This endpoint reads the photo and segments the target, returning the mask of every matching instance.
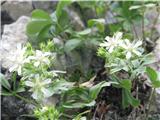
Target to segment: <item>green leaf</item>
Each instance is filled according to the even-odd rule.
[[[122,70],[122,68],[116,67],[110,70],[110,74],[113,74],[121,70]]]
[[[71,51],[77,47],[81,44],[81,40],[77,39],[70,39],[72,40],[68,40],[65,44],[64,49],[67,53]]]
[[[60,19],[58,18],[62,15],[63,9],[64,7],[72,3],[72,0],[68,0],[64,1],[59,1],[56,9],[56,15],[58,19]]]
[[[25,88],[23,87],[18,87],[16,91],[16,93],[24,92],[25,90]]]
[[[4,87],[9,90],[11,87],[7,79],[6,80],[4,76],[1,72],[0,75],[0,84]]]
[[[46,28],[46,26],[49,26],[47,30],[49,31],[49,29],[52,24],[52,20],[49,14],[42,10],[36,9],[38,10],[35,10],[33,11],[31,16],[31,20],[27,25],[27,27],[26,32],[29,37],[34,37],[39,35],[40,33],[40,31],[42,35],[42,32],[41,32],[44,28]]]
[[[159,75],[160,73],[155,71],[155,70],[150,67],[146,67],[146,72],[151,82],[153,87],[155,88],[159,88],[160,86],[160,82]]]
[[[146,67],[146,72],[151,81],[152,82],[156,81],[158,77],[157,72],[155,70],[150,67]]]
[[[78,102],[71,103],[73,102],[70,103],[67,103],[63,104],[63,107],[66,108],[70,108],[68,109],[75,108],[81,108],[86,107],[84,106],[90,107],[95,105],[95,101],[92,101],[88,103]]]
[[[52,85],[52,86],[47,89],[53,94],[59,94],[70,89],[73,85],[75,83],[70,82],[66,82],[68,81],[61,79],[63,80],[55,80]]]
[[[87,34],[91,33],[91,29],[87,28],[89,29],[86,29],[82,31],[77,32],[78,35],[89,35]]]
[[[129,10],[133,10],[143,8],[152,8],[156,6],[156,4],[150,3],[148,4],[143,5],[145,6],[141,5],[135,5],[130,7]]]
[[[13,94],[12,93],[7,91],[3,89],[2,88],[1,95],[4,96],[12,96]]]
[[[113,83],[114,84],[118,84],[115,82],[107,82],[103,81],[99,83],[100,84],[94,85],[94,86],[90,88],[89,92],[89,96],[94,100],[96,99],[100,91],[103,87],[109,86]]]
[[[65,95],[67,98],[66,97],[66,102],[61,105],[65,108],[82,108],[86,106],[93,106],[95,103],[95,101],[91,99],[89,95],[89,91],[88,88],[82,87],[74,87],[72,88],[68,91],[66,91]]]
[[[143,65],[146,65],[151,64],[155,62],[156,62],[155,56],[152,54],[154,53],[150,53],[146,55],[142,58],[143,61]]]
[[[123,108],[125,108],[129,106],[129,105],[133,105],[131,106],[135,107],[139,106],[140,102],[140,101],[134,98],[131,94],[131,92],[126,89],[123,88],[122,91],[122,104]]]
[[[123,79],[125,80],[121,80],[120,83],[120,85],[121,87],[126,89],[130,91],[132,86],[131,80]]]
[[[132,6],[128,9],[131,10],[138,9],[142,7],[143,6],[137,5],[133,5],[135,6]]]
[[[88,26],[91,27],[96,26],[100,32],[104,32],[105,28],[105,19],[101,18],[102,19],[90,19],[88,22]]]

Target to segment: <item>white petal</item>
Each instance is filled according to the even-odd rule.
[[[54,70],[53,71],[53,72],[58,73],[66,73],[66,71]]]
[[[31,87],[35,86],[34,85],[31,81],[25,81],[25,85]]]
[[[37,57],[41,57],[42,56],[42,52],[40,50],[36,50],[36,55]]]
[[[108,47],[110,44],[108,42],[104,42],[99,45],[102,47]]]
[[[140,46],[141,44],[142,46],[142,41],[140,41],[136,42],[136,44],[134,46],[134,48],[136,48]]]
[[[10,70],[8,71],[12,72],[16,70],[18,66],[16,63],[15,65],[14,65],[8,69]]]
[[[44,56],[50,56],[52,54],[50,52],[46,52],[45,51]]]
[[[43,81],[44,84],[48,84],[51,83],[51,79],[47,79]]]
[[[37,67],[40,65],[40,62],[38,61],[34,63],[34,66]]]
[[[32,60],[36,59],[35,56],[30,56],[26,59]]]
[[[122,37],[122,32],[117,32],[115,36],[115,40],[120,40]]]
[[[50,97],[52,94],[49,90],[43,87],[42,86],[41,90],[43,93],[45,97]]]
[[[17,44],[17,50],[20,50],[22,49],[22,45],[21,44]],[[20,51],[18,51],[18,52],[19,52]]]
[[[44,59],[43,62],[45,62],[48,66],[50,63],[49,59]]]
[[[106,35],[105,40],[110,41],[110,37],[108,35],[107,37]]]
[[[132,54],[130,53],[132,52],[127,52],[126,57],[126,59],[130,59]]]
[[[138,51],[137,50],[133,50],[133,51],[136,55],[141,56],[141,53]]]
[[[110,52],[108,53],[112,53],[114,48],[114,46],[111,46],[108,51]]]
[[[35,99],[38,99],[38,92],[37,91],[33,91],[32,97]]]
[[[128,45],[128,47],[131,46],[131,44],[129,40],[127,39],[123,40],[125,41],[127,47]]]
[[[18,69],[17,73],[18,71],[18,75],[21,75],[22,71],[21,65],[20,67],[19,65]]]

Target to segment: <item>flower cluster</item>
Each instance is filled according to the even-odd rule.
[[[17,46],[17,50],[10,59],[13,61],[14,65],[9,68],[10,72],[16,72],[22,77],[21,80],[21,81],[25,86],[31,88],[28,90],[32,93],[32,97],[37,100],[40,101],[44,99],[42,98],[46,98],[51,96],[55,93],[57,93],[54,91],[63,91],[69,88],[67,87],[74,85],[64,80],[62,81],[60,77],[59,78],[59,73],[65,73],[64,71],[54,70],[50,68],[52,68],[52,64],[56,54],[53,52],[52,52],[54,48],[54,44],[49,41],[48,43],[41,44],[39,50],[35,50],[30,44],[28,44],[24,47],[23,47],[20,45]],[[62,83],[65,83],[62,88]],[[53,86],[59,86],[55,88]]]
[[[44,106],[40,108],[34,110],[34,115],[40,120],[59,120],[60,114],[57,109],[53,106]]]
[[[25,81],[25,85],[31,88],[30,90],[32,93],[33,91],[32,96],[34,99],[39,99],[44,97],[48,97],[52,95],[52,93],[47,89],[52,82],[50,78],[47,79],[43,77],[38,74],[37,74],[35,75],[34,76],[34,77],[29,79]]]
[[[141,40],[137,40],[131,41],[128,39],[123,39],[122,33],[121,32],[117,32],[111,37],[107,36],[105,39],[105,41],[101,43],[99,48],[98,51],[98,55],[106,59],[106,67],[110,68],[111,72],[112,73],[117,72],[121,70],[130,71],[136,68],[137,68],[137,64],[141,65],[141,61],[140,58],[144,56],[142,56],[143,53],[142,42]]]
[[[124,54],[126,55],[126,59],[131,59],[131,58],[135,56],[133,55],[141,56],[142,52],[140,51],[139,47],[141,47],[142,43],[142,41],[138,40],[137,42],[135,41],[131,42],[127,39],[122,39],[122,33],[120,32],[118,32],[114,34],[113,37],[106,36],[108,37],[105,38],[106,42],[105,40],[104,42],[100,44],[100,46],[106,48],[106,49],[110,54],[114,51],[117,51],[117,49],[122,49]]]
[[[22,74],[22,67],[23,65],[26,61],[25,57],[26,47],[22,47],[22,45],[20,44],[17,45],[17,50],[13,52],[15,53],[11,53],[12,55],[12,57],[8,58],[9,60],[13,62],[13,64],[9,69],[10,73],[11,72],[17,71],[19,76],[20,75]]]

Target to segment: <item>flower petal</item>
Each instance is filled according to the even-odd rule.
[[[22,67],[20,66],[19,66],[17,71],[19,76],[20,74],[21,76],[22,71]]]
[[[25,81],[25,85],[31,87],[35,86],[34,85],[31,81]]]
[[[51,79],[47,79],[43,81],[44,84],[48,84],[51,83]]]
[[[34,66],[37,67],[40,65],[40,62],[38,61],[34,63]]]
[[[130,59],[132,54],[130,53],[132,52],[127,52],[126,57],[126,59]]]
[[[136,44],[134,46],[134,48],[136,48],[140,46],[141,44],[142,46],[142,41],[140,41],[136,42]]]
[[[117,41],[121,39],[123,34],[122,32],[117,32],[115,35],[115,40]]]
[[[43,91],[44,97],[48,97],[52,96],[52,93],[47,89],[43,87],[41,89],[42,93]]]
[[[133,50],[133,54],[134,52],[137,56],[141,56],[141,53],[139,51],[135,50]]]
[[[108,51],[110,52],[108,53],[112,53],[114,48],[114,46],[111,46]]]

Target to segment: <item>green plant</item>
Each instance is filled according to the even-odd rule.
[[[52,107],[50,106],[46,106],[44,107],[35,109],[34,111],[34,115],[35,115],[37,119],[38,117],[38,120],[59,120],[60,114],[53,105]]]
[[[150,63],[154,62],[154,59],[150,59],[149,56],[152,54],[143,55],[144,53],[143,47],[140,45],[142,45],[142,41],[134,41],[132,42],[127,39],[123,39],[122,34],[121,32],[117,32],[111,37],[108,36],[106,37],[104,42],[100,44],[100,46],[98,50],[98,55],[104,58],[105,60],[105,66],[107,69],[108,67],[111,74],[116,74],[117,72],[124,71],[129,75],[129,80],[121,80],[115,79],[120,82],[119,83],[120,87],[122,87],[122,104],[124,108],[128,106],[130,103],[132,106],[136,106],[140,104],[139,103],[135,98],[133,98],[131,94],[132,82],[137,76],[145,72],[145,66]]]
[[[30,43],[28,43],[23,46],[17,45],[17,51],[12,58],[8,58],[16,64],[10,67],[9,71],[12,72],[12,77],[8,82],[2,74],[0,75],[2,87],[3,87],[1,95],[12,95],[24,100],[25,101],[35,105],[34,116],[40,120],[54,120],[63,119],[84,120],[88,119],[86,113],[90,112],[91,107],[95,106],[96,100],[103,87],[112,88],[120,88],[122,95],[122,107],[125,108],[129,106],[137,107],[140,103],[138,97],[132,94],[135,90],[135,86],[139,81],[139,77],[146,71],[151,81],[153,89],[149,102],[150,107],[152,97],[156,88],[160,86],[158,75],[154,70],[146,66],[155,61],[152,54],[147,52],[143,45],[146,35],[144,31],[144,27],[146,20],[144,17],[144,10],[158,5],[150,3],[144,3],[133,1],[123,2],[125,1],[115,1],[107,2],[98,0],[94,1],[88,1],[87,5],[84,1],[75,1],[69,0],[67,1],[59,1],[56,10],[51,14],[39,9],[33,11],[29,22],[26,29],[26,33]],[[94,82],[86,81],[96,74],[95,73],[91,64],[97,50],[98,49],[97,54],[105,60],[105,67],[109,77],[106,81],[100,79],[96,85]],[[72,7],[73,4],[78,5],[80,14],[85,24],[83,29],[76,31],[67,11],[66,12],[67,6]],[[57,94],[59,95],[59,104],[52,107],[43,105],[42,101]],[[60,56],[64,56],[66,64],[62,64],[64,71],[59,70],[55,67],[56,61]],[[140,40],[136,30],[136,25],[139,24],[142,20],[142,27],[143,39]],[[72,115],[66,115],[66,111],[73,109],[86,109],[88,110],[81,113],[72,113]],[[91,20],[84,16],[88,9],[94,10],[95,16]],[[111,13],[115,20],[111,21],[111,23],[107,23],[104,17],[106,13]],[[26,91],[30,93],[33,99],[29,99],[19,95],[20,92],[24,92]],[[63,44],[56,44],[53,42],[55,39],[60,41]],[[20,82],[16,77],[17,75],[21,77]],[[89,83],[86,87],[84,82]],[[120,72],[123,76],[118,76]],[[106,35],[105,41],[102,41]],[[145,117],[148,118],[148,112]],[[93,74],[89,71],[94,71]],[[116,31],[124,31],[122,32],[118,32]],[[136,37],[132,34],[136,34]]]
[[[150,81],[153,88],[151,89],[153,89],[150,95],[149,102],[147,107],[146,120],[148,120],[148,116],[150,109],[151,103],[153,99],[153,97],[155,93],[156,88],[159,88],[160,86],[160,73],[156,71],[150,67],[147,67],[146,70],[146,72],[148,76]]]

